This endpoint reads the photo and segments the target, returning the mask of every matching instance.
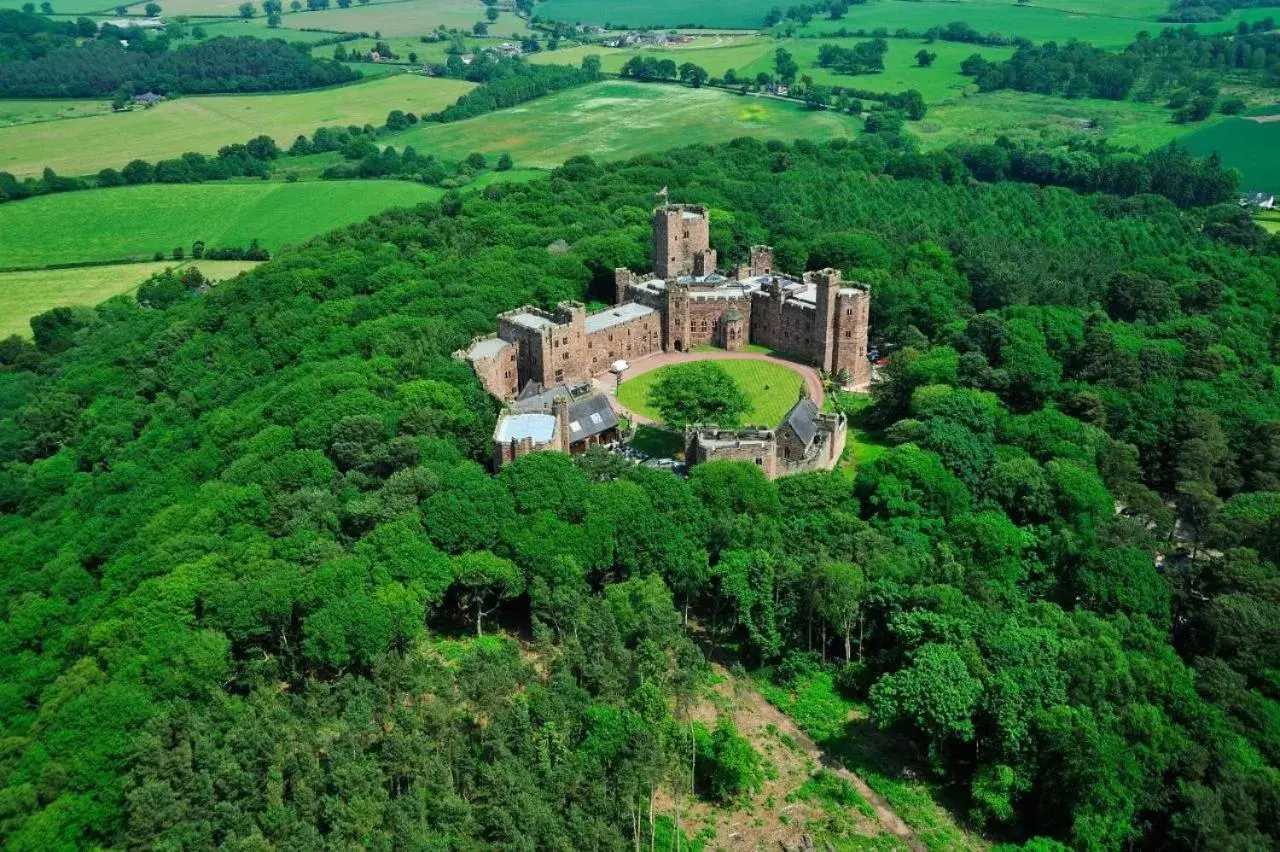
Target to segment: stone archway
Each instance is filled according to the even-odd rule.
[[[683,345],[681,340],[677,338],[673,343],[673,347],[676,352],[683,352]]]

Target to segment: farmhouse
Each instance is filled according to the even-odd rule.
[[[867,351],[870,293],[868,286],[842,283],[840,270],[826,269],[797,277],[775,272],[771,247],[752,246],[749,261],[728,272],[716,271],[717,253],[709,246],[709,220],[706,206],[667,203],[653,213],[654,271],[642,274],[615,269],[615,307],[588,316],[580,303],[564,302],[549,312],[528,306],[498,315],[498,333],[476,340],[454,356],[470,362],[488,391],[508,402],[531,380],[545,387],[588,381],[619,359],[632,360],[665,351],[686,351],[694,346],[717,345],[733,352],[755,342],[818,367],[847,386],[867,386],[870,372]]]
[[[1240,199],[1240,206],[1245,207],[1251,207],[1268,210],[1275,209],[1275,198],[1274,194],[1266,193],[1252,193]]]

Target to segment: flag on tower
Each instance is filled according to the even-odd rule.
[[[669,194],[668,188],[669,187],[665,186],[654,195],[662,197],[665,202],[668,198]]]

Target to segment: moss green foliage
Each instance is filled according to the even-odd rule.
[[[778,665],[777,692],[827,752],[862,774],[929,846],[964,848],[963,820],[1000,842],[1050,838],[1076,848],[1259,849],[1276,846],[1280,790],[1275,725],[1280,528],[1275,246],[1236,208],[1179,208],[1158,195],[1121,199],[1011,183],[974,184],[901,169],[912,157],[875,138],[851,144],[693,146],[614,165],[572,159],[545,181],[506,185],[386,213],[315,239],[211,290],[163,281],[89,310],[51,310],[32,319],[32,340],[0,343],[0,729],[1,842],[7,849],[277,847],[642,848],[691,783],[689,711],[703,682],[702,655],[686,634],[681,610],[746,661]],[[872,284],[874,344],[891,353],[871,411],[893,446],[857,470],[767,481],[753,464],[707,464],[682,479],[607,454],[526,456],[495,475],[487,470],[497,405],[452,352],[492,326],[494,311],[585,296],[623,258],[645,257],[654,185],[713,208],[712,242],[727,261],[770,242],[796,271],[839,247],[847,276]],[[700,795],[741,795],[764,770],[728,729],[705,752],[717,758]],[[847,609],[827,606],[834,562],[861,568],[856,632]],[[1175,511],[1185,523],[1162,571],[1152,557],[1169,543]]]
[[[764,760],[743,735],[723,716],[712,731],[700,725],[694,725],[694,744],[697,750],[697,762],[694,778],[696,786],[716,801],[729,803],[758,789],[765,779]]]

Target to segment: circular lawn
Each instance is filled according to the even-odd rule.
[[[741,419],[742,424],[776,427],[798,399],[803,379],[800,374],[781,364],[760,360],[745,360],[717,359],[713,361],[733,378],[747,396],[751,406]],[[619,403],[628,410],[655,422],[662,422],[662,415],[649,403],[649,391],[667,369],[677,365],[671,364],[625,379],[616,392]]]

